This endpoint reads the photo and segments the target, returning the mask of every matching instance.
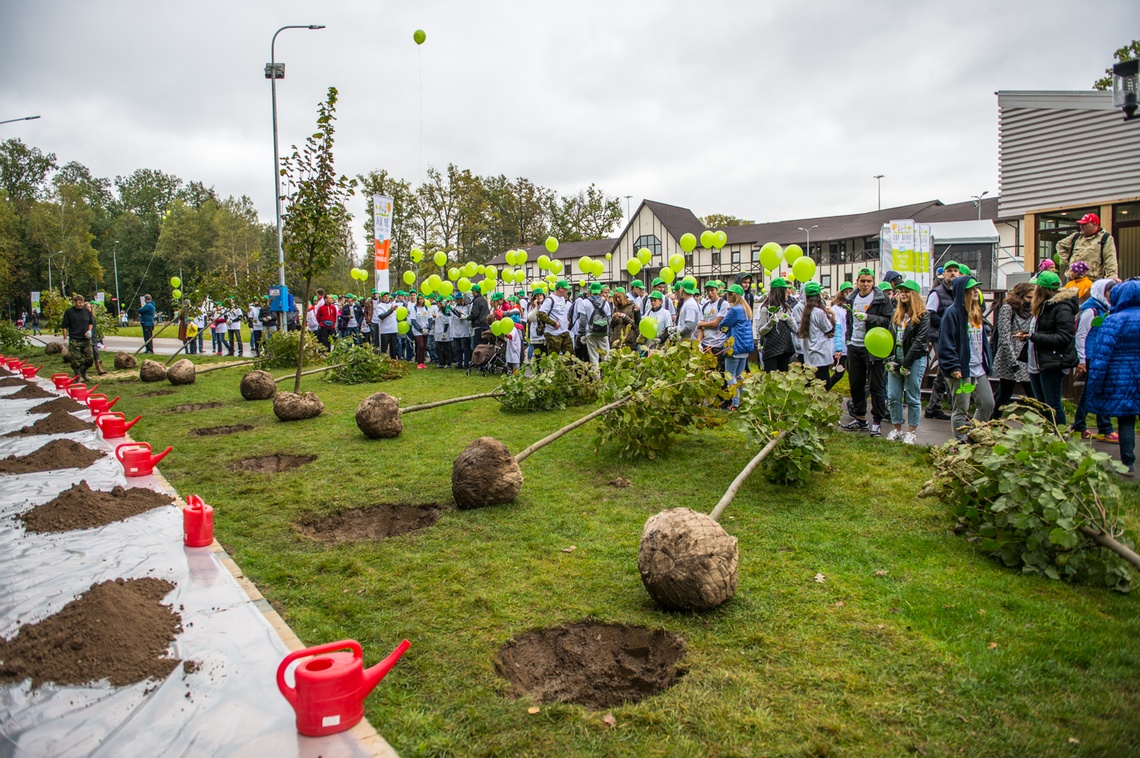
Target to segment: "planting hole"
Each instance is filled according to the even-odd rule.
[[[670,688],[684,672],[678,665],[685,653],[684,641],[678,634],[662,630],[586,621],[549,629],[531,630],[503,645],[494,660],[495,670],[514,685],[517,694],[528,696],[539,702],[569,702],[596,709],[636,702]]]
[[[328,516],[311,516],[298,523],[297,529],[311,538],[325,542],[342,543],[381,540],[396,535],[414,532],[435,525],[443,509],[437,504],[418,505],[400,504],[378,504],[366,507],[350,509]]]
[[[229,465],[229,469],[236,471],[243,471],[255,473],[280,473],[310,463],[319,457],[315,455],[302,455],[277,454],[244,459]]]
[[[176,394],[177,391],[172,389],[165,389],[161,390],[156,390],[143,393],[140,393],[139,397],[154,397],[171,395]]]
[[[176,413],[191,412],[221,407],[224,403],[216,402],[199,403],[185,404],[174,406],[163,411],[165,413]]]
[[[243,424],[192,429],[189,433],[190,436],[208,436],[234,434],[239,432],[248,431],[254,428],[253,425]]]

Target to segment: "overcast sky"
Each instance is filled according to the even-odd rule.
[[[983,191],[997,194],[997,89],[1085,90],[1111,63],[1111,52],[1140,34],[1140,3],[1132,0],[942,2],[766,0],[711,2],[579,0],[575,3],[339,0],[313,1],[2,0],[0,4],[0,120],[40,113],[37,121],[0,126],[0,139],[15,137],[108,177],[150,167],[213,185],[221,196],[249,194],[267,222],[274,218],[270,85],[263,75],[273,31],[284,24],[326,24],[324,31],[287,30],[278,37],[277,57],[288,65],[278,93],[282,153],[313,131],[316,107],[330,84],[341,90],[336,151],[338,171],[354,174],[382,167],[417,184],[427,167],[452,163],[479,173],[522,177],[565,193],[596,183],[612,196],[646,198],[689,207],[699,215],[720,212],[763,221],[864,211],[876,207],[874,174],[882,174],[883,207],[936,198],[957,203]],[[419,27],[428,39],[418,48],[411,37]],[[357,223],[366,207],[356,200]]]

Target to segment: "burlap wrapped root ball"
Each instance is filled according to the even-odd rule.
[[[65,363],[70,362],[70,357],[71,355],[69,350],[66,346],[62,346],[60,353],[60,357]]]
[[[189,359],[180,359],[170,366],[167,370],[167,380],[173,385],[183,385],[194,384],[196,377],[196,367]]]
[[[503,443],[493,437],[481,437],[470,443],[455,461],[452,474],[452,493],[459,509],[471,509],[506,503],[516,498],[524,481],[520,468]]]
[[[706,610],[715,608],[733,597],[738,582],[738,541],[707,515],[685,508],[673,508],[650,517],[645,524],[638,554],[638,565],[643,583],[651,597],[664,608],[678,610]]]
[[[245,400],[261,400],[273,398],[276,394],[277,390],[276,382],[270,373],[262,370],[253,370],[246,374],[240,382],[240,393]]]
[[[383,392],[378,392],[364,399],[359,405],[355,416],[357,425],[366,436],[373,439],[398,437],[402,431],[402,420],[397,398]]]
[[[273,408],[275,415],[282,421],[302,420],[316,417],[322,413],[324,408],[323,402],[318,398],[316,394],[310,391],[303,394],[298,394],[290,392],[280,392],[275,394]]]
[[[118,351],[115,353],[114,364],[115,368],[120,370],[127,369],[132,369],[137,367],[137,361],[134,355],[125,351]]]
[[[166,378],[167,371],[164,365],[155,361],[148,359],[144,360],[140,368],[140,379],[144,382],[159,382]]]
[[[56,355],[61,353],[63,349],[63,344],[58,342],[48,342],[44,348],[44,353],[47,355]]]

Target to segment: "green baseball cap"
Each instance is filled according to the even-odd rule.
[[[782,288],[788,288],[788,282],[783,278],[779,277],[774,279],[768,284],[771,289]]]
[[[820,294],[822,290],[821,285],[817,282],[812,281],[804,285],[804,292],[806,296],[815,296]]]
[[[531,295],[545,294],[545,288],[540,285],[537,285],[533,287]]]
[[[966,288],[969,289],[977,286],[978,284],[977,280],[972,277],[967,280],[966,284]],[[1042,284],[1040,280],[1042,278],[1039,274],[1038,281],[1039,286],[1047,286]],[[1059,285],[1059,277],[1058,279],[1055,273],[1052,277],[1057,278],[1058,287]]]
[[[708,289],[710,288],[714,289],[719,289],[719,283],[715,280],[709,280],[704,284],[704,289]]]
[[[490,298],[493,301],[502,300],[504,297],[503,293],[499,292],[492,292]]]
[[[555,289],[569,289],[569,285],[566,279],[558,279],[555,285]]]
[[[921,292],[921,285],[916,281],[912,279],[907,279],[900,284],[900,288],[905,288],[917,292]]]
[[[601,293],[602,289],[602,284],[599,282],[594,282],[589,285],[589,292],[592,294],[597,294]]]
[[[889,282],[881,282],[878,286],[880,290],[885,292],[889,292],[893,290],[893,285]]]
[[[854,288],[853,282],[845,281],[840,283],[838,287],[838,291],[842,291],[852,289]]]
[[[634,288],[639,288],[644,289],[645,287],[643,283],[640,279],[634,279],[630,284],[631,289]]]
[[[665,284],[665,282],[662,278],[658,277],[655,277],[652,282],[652,286],[655,287],[661,284]]]
[[[957,269],[961,271],[961,267],[959,263],[953,260],[949,260],[943,264],[943,270],[945,271],[946,269],[953,268]]]
[[[614,295],[615,294],[626,294],[626,289],[622,287],[618,287],[613,290]]]
[[[685,293],[690,294],[695,294],[699,291],[695,283],[691,281],[683,281],[681,284],[681,288]]]
[[[958,264],[959,271],[961,275],[969,276],[972,273],[969,267],[963,264]]]
[[[864,276],[870,276],[874,277],[874,272],[869,268],[865,267],[860,269],[859,269],[856,275],[856,278]]]
[[[470,290],[470,291],[480,295],[482,291],[480,284],[472,284]]]
[[[649,294],[649,298],[652,300],[656,299],[657,300],[662,300],[664,296],[658,291],[654,291]]]
[[[727,288],[727,292],[735,294],[739,296],[744,296],[744,291],[741,285],[737,284],[732,284]]]

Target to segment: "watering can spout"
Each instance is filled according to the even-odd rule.
[[[119,400],[121,396],[117,396],[106,405],[108,410],[114,406]],[[131,422],[132,424],[136,423],[138,419],[141,419],[141,414],[135,422]]]
[[[372,667],[365,669],[363,673],[365,690],[369,692],[376,687],[403,655],[410,647],[410,642],[405,639],[400,644],[391,654],[382,661]]]
[[[151,464],[152,466],[156,465],[173,450],[173,446],[168,446],[165,450],[160,453],[156,455],[152,456],[152,460]]]
[[[128,430],[140,421],[143,416],[139,415],[133,420],[124,424],[124,431]],[[159,459],[164,456],[170,451],[170,447],[166,451],[159,456]]]

